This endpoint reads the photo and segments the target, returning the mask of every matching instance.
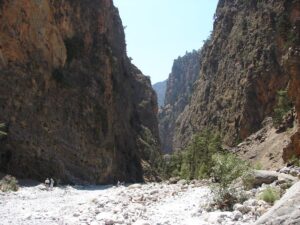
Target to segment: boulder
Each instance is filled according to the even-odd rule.
[[[142,188],[142,185],[137,183],[135,184],[130,185],[129,184],[128,189],[138,189]]]
[[[275,204],[269,211],[259,218],[255,225],[296,225],[300,224],[300,182],[298,182],[292,186],[280,200],[275,203]]]
[[[260,170],[255,170],[252,175],[253,177],[252,183],[253,187],[257,187],[262,185],[263,184],[270,184],[277,180],[278,180],[279,173],[274,171]]]
[[[180,177],[171,177],[168,182],[170,184],[176,184],[180,179]]]

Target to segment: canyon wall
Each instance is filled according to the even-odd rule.
[[[181,149],[185,147],[193,135],[201,130],[209,128],[219,132],[224,139],[224,144],[233,146],[261,128],[262,121],[268,116],[272,116],[275,105],[278,90],[287,89],[289,82],[291,86],[290,92],[294,99],[298,99],[299,58],[286,60],[288,52],[294,52],[293,55],[298,54],[299,42],[299,16],[295,6],[299,4],[298,0],[291,1],[287,0],[275,1],[270,0],[264,1],[220,0],[216,12],[213,32],[207,43],[207,47],[203,47],[199,78],[195,83],[195,87],[190,101],[188,105],[178,118],[173,137],[173,150]]]
[[[42,180],[51,176],[63,182],[76,183],[111,183],[119,180],[129,182],[142,181],[145,173],[144,166],[149,166],[159,153],[158,128],[156,114],[158,110],[156,96],[151,87],[150,79],[146,77],[131,63],[126,54],[126,47],[123,26],[117,9],[113,5],[112,0],[0,0],[0,121],[7,125],[7,136],[0,142],[0,171],[22,177]]]
[[[176,59],[173,64],[172,69],[167,81],[167,85],[166,89],[164,105],[159,111],[159,127],[161,142],[161,147],[163,152],[166,153],[172,152],[173,148],[173,141],[174,133],[176,125],[176,121],[185,108],[188,104],[192,95],[193,87],[195,80],[199,77],[200,63],[200,52],[194,50],[193,52],[187,53],[183,56]]]

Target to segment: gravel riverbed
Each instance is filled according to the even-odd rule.
[[[15,225],[40,225],[44,224],[79,225],[83,224],[100,225],[126,224],[130,225],[205,225],[216,224],[237,225],[252,224],[256,218],[251,214],[243,214],[239,211],[227,212],[213,211],[215,212],[208,212],[203,210],[211,198],[210,190],[208,186],[200,182],[196,182],[189,184],[182,182],[176,184],[159,183],[135,184],[120,186],[70,186],[54,187],[53,190],[46,190],[43,184],[30,187],[21,187],[18,192],[0,193],[0,224],[6,225],[10,224]]]

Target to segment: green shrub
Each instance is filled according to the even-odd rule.
[[[274,109],[273,121],[275,126],[279,126],[282,123],[283,119],[283,118],[286,114],[286,113],[292,109],[292,103],[288,96],[288,94],[287,90],[279,90],[277,93],[277,103]]]
[[[4,192],[13,191],[17,191],[19,188],[17,179],[15,177],[8,175],[7,175],[1,179],[0,182],[0,190]]]
[[[235,180],[240,177],[242,177],[246,174],[247,174],[250,169],[250,168],[249,164],[244,161],[240,159],[236,156],[230,153],[225,153],[219,154],[219,153],[212,156],[213,165],[211,175],[214,180],[218,182],[221,188],[225,189]]]
[[[0,137],[5,136],[8,134],[4,131],[2,130],[6,127],[4,123],[0,123]]]
[[[270,187],[266,188],[260,195],[259,198],[262,200],[271,204],[274,204],[275,201],[279,199],[280,199],[280,193],[277,189]]]
[[[287,13],[282,14],[278,19],[277,24],[277,29],[280,35],[281,35],[286,41],[287,35],[292,27],[292,26],[290,22],[289,17]]]
[[[290,159],[289,158],[288,162],[289,165],[293,165],[299,167],[300,167],[300,158],[295,155],[292,155]]]
[[[213,165],[211,175],[213,179],[217,182],[211,186],[214,197],[214,201],[213,204],[216,208],[224,210],[232,210],[234,204],[241,201],[245,200],[240,192],[239,194],[236,189],[229,186],[235,181],[242,176],[242,178],[248,174],[250,170],[250,165],[233,154],[229,153],[221,153],[223,154],[218,153],[212,156]]]
[[[262,164],[260,162],[256,162],[252,167],[254,168],[252,169],[258,170],[262,170],[263,168]]]
[[[206,130],[194,136],[189,146],[184,150],[180,152],[177,152],[167,157],[165,161],[162,169],[164,177],[179,176],[184,179],[196,179],[209,178],[213,164],[212,159],[212,155],[222,150],[221,145],[221,139],[219,135],[209,130]]]

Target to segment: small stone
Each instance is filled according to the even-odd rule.
[[[137,221],[132,224],[135,225],[150,225],[150,223],[148,221],[144,220],[137,220]]]
[[[244,214],[246,214],[251,211],[251,207],[244,205],[239,204],[235,204],[233,208],[235,211],[239,211]]]
[[[180,177],[171,177],[169,180],[169,184],[176,184],[180,179]]]
[[[129,186],[128,185],[128,189],[138,189],[142,188],[142,185],[140,184],[133,184]]]
[[[186,185],[188,182],[184,179],[182,179],[178,181],[177,184],[182,185]]]
[[[250,199],[246,201],[242,204],[245,206],[257,206],[258,205],[258,201],[255,199]]]
[[[233,214],[233,218],[236,222],[237,221],[243,218],[243,214],[239,211],[234,211]]]
[[[159,191],[157,190],[153,190],[148,194],[153,195],[159,193]]]

